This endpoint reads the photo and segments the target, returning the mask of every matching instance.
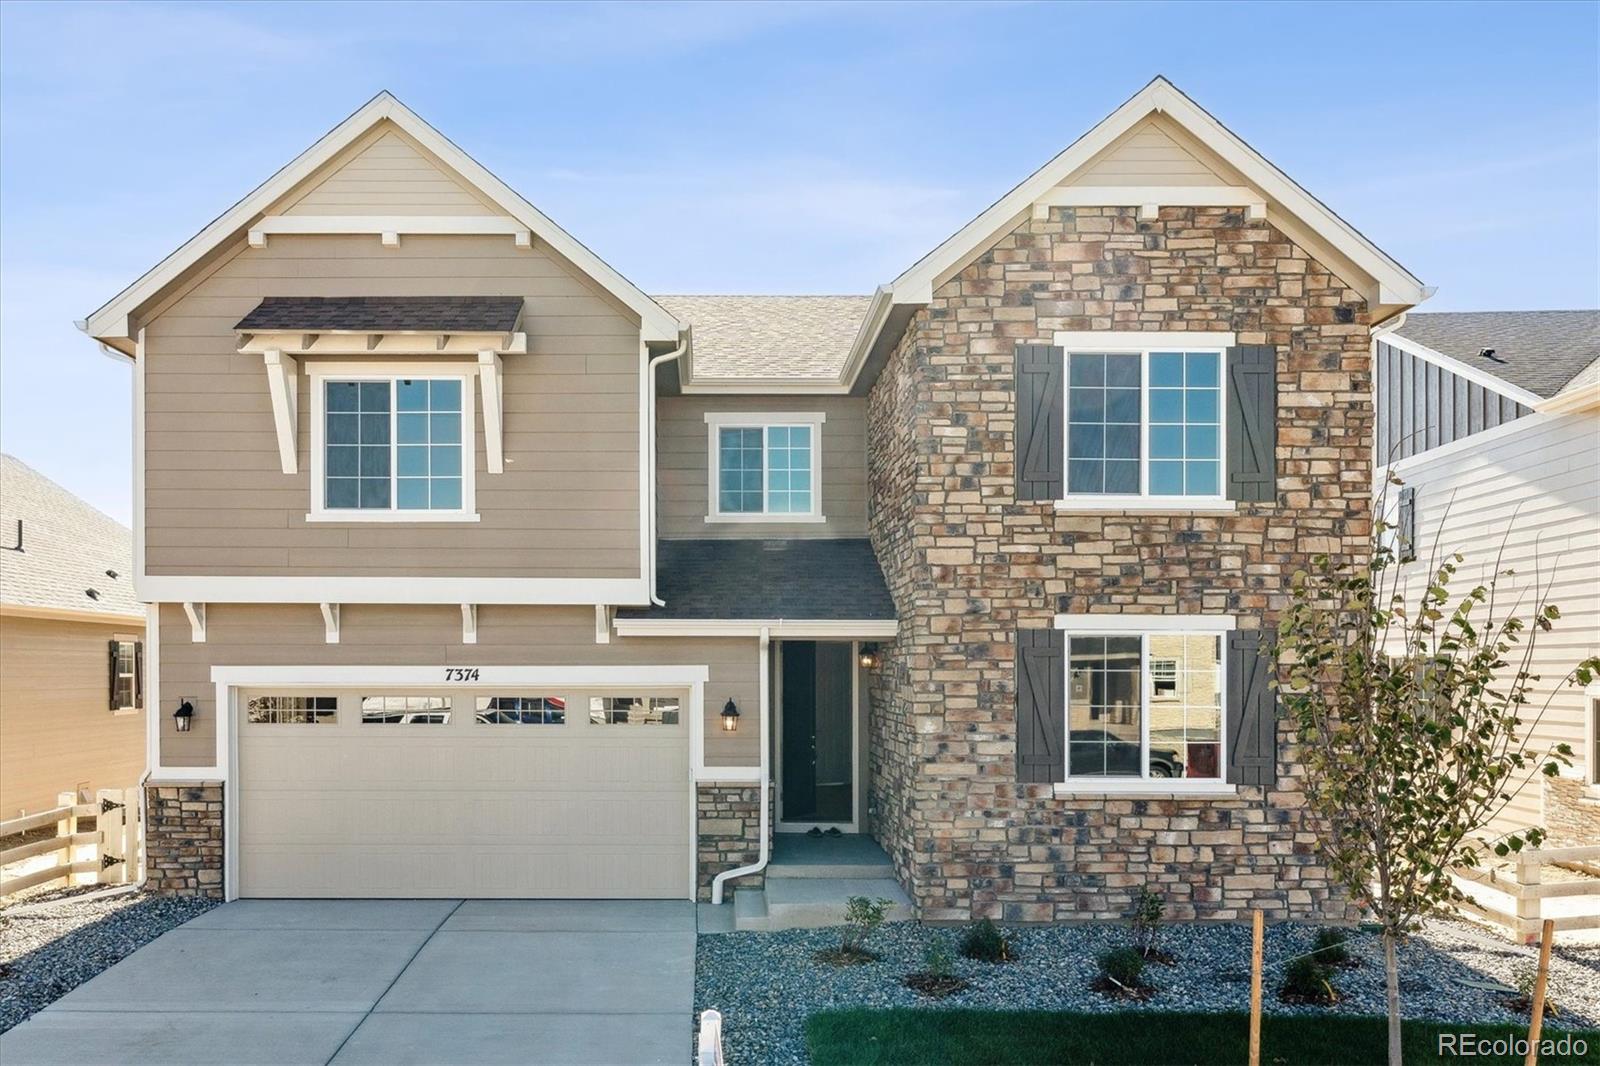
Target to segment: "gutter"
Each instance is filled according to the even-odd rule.
[[[665,606],[665,602],[657,594],[658,551],[657,520],[657,469],[656,412],[657,394],[656,371],[659,366],[682,357],[688,349],[690,333],[686,330],[680,333],[678,348],[648,360],[645,371],[647,378],[647,406],[646,421],[647,443],[647,534],[649,538],[649,564],[648,587],[650,602],[657,606]]]
[[[770,629],[762,627],[759,638],[759,709],[761,741],[759,771],[759,853],[755,863],[722,872],[713,878],[711,902],[713,906],[722,904],[725,881],[761,872],[768,864],[770,856],[769,795],[770,785],[771,713],[769,665]]]

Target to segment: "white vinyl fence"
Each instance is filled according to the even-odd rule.
[[[0,851],[0,898],[40,885],[63,880],[67,885],[122,884],[137,881],[140,870],[140,805],[138,788],[98,790],[93,803],[80,803],[75,792],[61,793],[55,808],[0,822],[0,840],[53,827],[53,834]],[[94,818],[94,830],[79,831],[80,819]]]

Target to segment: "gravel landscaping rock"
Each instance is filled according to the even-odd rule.
[[[0,911],[0,1033],[8,1030],[158,936],[217,905],[213,900],[134,893],[94,900],[78,899],[92,889],[24,896]]]
[[[1144,979],[1157,989],[1148,1001],[1134,1006],[1091,990],[1102,952],[1131,943],[1129,927],[1108,923],[1008,928],[1019,958],[1011,963],[987,964],[956,956],[954,974],[969,981],[968,989],[934,1001],[903,986],[903,975],[923,969],[924,947],[931,937],[944,936],[954,952],[962,930],[897,922],[874,933],[867,946],[882,957],[876,963],[838,968],[813,960],[815,951],[838,944],[838,929],[703,935],[697,949],[696,1012],[713,1007],[724,1013],[724,1048],[730,1065],[806,1063],[805,1019],[816,1010],[850,1007],[914,1007],[1093,1011],[1247,1011],[1249,992],[1250,931],[1245,925],[1193,924],[1164,928],[1158,945],[1176,956],[1176,965],[1149,964]],[[1501,992],[1459,983],[1457,979],[1513,985],[1519,969],[1536,961],[1536,949],[1515,945],[1460,922],[1432,922],[1401,951],[1403,1007],[1406,1018],[1469,1022],[1527,1022],[1505,1006]],[[1311,950],[1317,926],[1288,924],[1266,929],[1264,1010],[1275,1014],[1384,1013],[1382,943],[1376,935],[1351,930],[1348,948],[1357,965],[1337,970],[1333,981],[1343,999],[1333,1008],[1285,1004],[1276,996],[1288,958]],[[1564,1028],[1600,1027],[1600,948],[1557,948],[1551,962],[1551,984],[1562,1015],[1551,1024]]]

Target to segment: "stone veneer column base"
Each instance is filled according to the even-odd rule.
[[[146,786],[145,856],[146,884],[151,891],[165,894],[221,898],[224,891],[224,794],[222,782],[206,781],[176,784],[150,784]]]
[[[1543,778],[1544,825],[1552,847],[1584,846],[1600,842],[1600,799],[1583,780],[1574,777],[1559,776]]]
[[[722,783],[709,782],[698,784],[697,815],[697,900],[710,902],[712,882],[717,874],[758,861],[760,845],[760,790],[758,782]],[[765,888],[765,871],[728,883],[737,888]]]

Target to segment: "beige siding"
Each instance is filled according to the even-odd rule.
[[[1422,455],[1400,466],[1399,473],[1415,489],[1419,561],[1405,568],[1408,581],[1421,581],[1431,558],[1459,550],[1467,557],[1453,586],[1463,592],[1488,575],[1504,543],[1502,566],[1518,573],[1503,589],[1500,610],[1505,611],[1507,587],[1526,597],[1517,610],[1526,620],[1531,614],[1535,586],[1549,585],[1548,601],[1559,606],[1562,616],[1551,632],[1540,635],[1531,672],[1542,676],[1526,719],[1533,720],[1553,689],[1557,694],[1531,734],[1540,750],[1564,741],[1583,757],[1585,725],[1581,690],[1556,684],[1583,658],[1600,652],[1600,459],[1600,414],[1529,415],[1487,440],[1473,437],[1441,456]],[[1541,823],[1541,786],[1536,780],[1518,793],[1500,827],[1507,830]]]
[[[664,538],[751,538],[866,537],[867,521],[865,398],[842,396],[678,396],[659,399],[657,424],[659,533]],[[824,523],[706,523],[708,511],[709,437],[705,414],[718,411],[775,411],[822,412],[827,417],[821,428],[821,505]]]
[[[108,643],[116,635],[142,636],[142,627],[136,626],[0,616],[0,819],[55,806],[58,793],[75,789],[123,788],[136,786],[145,769],[145,712],[114,713],[108,709],[109,680]]]
[[[167,715],[161,721],[163,765],[210,765],[215,753],[215,700],[210,668],[221,665],[536,666],[704,665],[710,668],[705,700],[707,765],[752,766],[759,762],[758,642],[753,638],[614,638],[611,644],[595,644],[592,608],[480,606],[477,645],[462,645],[460,612],[455,606],[344,605],[341,614],[341,644],[325,644],[322,618],[317,605],[208,605],[206,643],[194,644],[181,605],[161,605],[161,690],[166,704],[189,698],[198,712],[190,733],[176,734]],[[744,712],[737,734],[720,733],[718,713],[730,697]]]
[[[1168,132],[1158,120],[1150,120],[1131,130],[1073,175],[1066,184],[1082,186],[1215,186],[1232,184]]]
[[[384,122],[308,182],[304,192],[276,210],[286,214],[347,216],[354,215],[414,215],[423,216],[504,214],[485,201],[465,183],[389,123]]]
[[[569,265],[540,248],[517,249],[507,237],[406,237],[398,248],[383,248],[375,237],[273,236],[265,248],[239,251],[148,322],[146,346],[146,569],[151,575],[373,575],[626,578],[639,575],[638,326]],[[474,452],[480,522],[470,524],[310,523],[310,375],[301,372],[298,474],[284,475],[279,464],[271,405],[261,358],[238,354],[233,326],[265,296],[518,295],[525,298],[530,352],[505,357],[505,473],[486,473],[480,410]]]

